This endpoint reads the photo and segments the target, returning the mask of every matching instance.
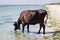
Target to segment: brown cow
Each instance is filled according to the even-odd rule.
[[[24,32],[24,28],[26,24],[27,26],[27,32],[29,32],[29,24],[33,25],[38,24],[40,25],[39,32],[38,32],[39,34],[41,29],[43,26],[43,34],[45,34],[45,28],[44,19],[47,14],[48,17],[47,11],[42,9],[38,9],[40,10],[28,10],[22,11],[19,17],[17,22],[14,23],[15,29],[14,30],[20,29],[20,24],[22,24],[22,32]],[[47,21],[47,20],[46,19],[46,21]]]

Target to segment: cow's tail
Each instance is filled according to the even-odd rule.
[[[46,25],[48,21],[48,15],[46,11],[46,14],[44,22]]]

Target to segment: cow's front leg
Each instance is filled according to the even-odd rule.
[[[29,24],[27,24],[27,32],[29,32]]]
[[[25,24],[22,24],[22,33],[24,33]]]

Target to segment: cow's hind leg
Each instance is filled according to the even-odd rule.
[[[39,34],[43,25],[41,23],[40,26],[38,33]]]
[[[44,24],[40,24],[40,28],[38,33],[40,33],[40,32],[43,26],[43,34],[45,34],[45,25]]]
[[[27,32],[29,32],[29,24],[27,24]]]
[[[45,25],[43,25],[43,34],[45,34]]]

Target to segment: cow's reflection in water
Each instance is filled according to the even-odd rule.
[[[15,40],[20,40],[21,36],[21,34],[17,31],[15,31]]]

